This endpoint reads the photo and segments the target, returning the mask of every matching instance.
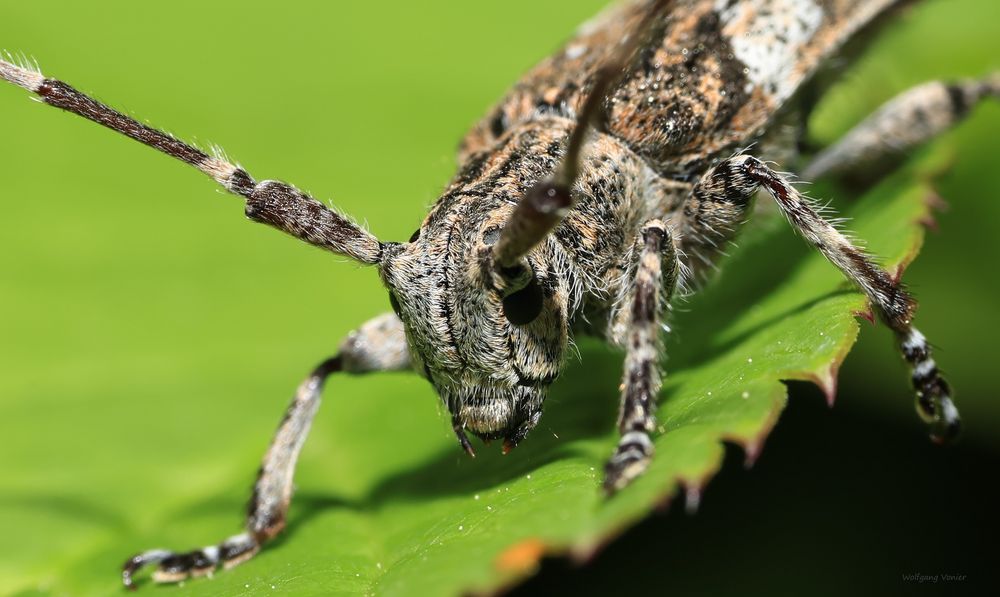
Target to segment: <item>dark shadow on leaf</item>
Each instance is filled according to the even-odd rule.
[[[677,301],[675,314],[670,323],[673,331],[666,337],[667,368],[676,370],[696,367],[727,351],[763,329],[784,318],[806,310],[820,302],[853,291],[847,285],[777,314],[734,337],[719,341],[725,337],[724,330],[731,322],[740,320],[745,311],[762,302],[778,287],[806,265],[811,253],[810,247],[794,234],[787,223],[775,214],[768,214],[760,228],[750,228],[745,233],[738,252],[726,258],[720,266],[722,271],[703,288],[687,300]]]
[[[506,456],[501,453],[499,443],[476,445],[477,455],[473,460],[461,451],[456,442],[454,449],[445,450],[418,467],[400,472],[387,478],[362,499],[353,500],[319,492],[299,493],[294,497],[287,528],[274,543],[279,545],[312,519],[330,509],[347,508],[358,511],[375,510],[387,503],[432,500],[444,496],[469,494],[487,490],[523,476],[548,463],[567,458],[578,458],[585,455],[574,442],[608,437],[614,428],[618,409],[618,383],[621,373],[621,356],[595,342],[585,342],[580,348],[581,358],[571,360],[559,382],[554,386],[547,403],[546,413],[539,425],[523,444]]]
[[[608,437],[614,428],[618,407],[618,384],[621,374],[621,356],[608,349],[586,342],[580,348],[581,358],[572,360],[558,382],[554,386],[546,404],[546,411],[539,425],[523,443],[507,456],[503,455],[498,442],[488,445],[478,444],[476,459],[470,459],[459,450],[457,443],[453,450],[446,450],[425,465],[416,469],[404,471],[388,478],[371,492],[367,501],[376,505],[386,502],[429,498],[436,496],[465,494],[483,490],[522,476],[550,462],[579,455],[573,445],[576,441]]]
[[[293,499],[288,521],[285,530],[272,540],[267,549],[279,547],[293,535],[301,525],[307,525],[309,521],[325,511],[333,509],[348,509],[356,511],[361,511],[367,509],[369,505],[365,503],[333,495],[310,492],[303,492],[295,495]]]
[[[0,509],[9,509],[35,510],[58,516],[99,524],[107,528],[122,531],[128,528],[124,519],[115,511],[89,501],[85,498],[78,496],[39,494],[17,494],[7,493],[0,497]]]
[[[834,290],[820,296],[815,297],[792,308],[775,315],[718,344],[703,342],[697,346],[684,345],[684,350],[678,352],[681,357],[677,360],[672,360],[669,364],[680,369],[693,366],[701,366],[726,353],[768,328],[784,319],[809,310],[815,306],[833,298],[856,293],[853,288],[846,287],[840,290]],[[717,338],[722,335],[719,331],[724,328],[727,322],[717,321],[717,329],[710,333],[712,338]]]

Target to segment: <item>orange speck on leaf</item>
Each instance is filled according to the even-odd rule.
[[[509,547],[498,555],[496,562],[497,569],[502,572],[522,572],[532,569],[537,566],[540,559],[545,551],[545,544],[539,539],[533,538],[524,540]]]

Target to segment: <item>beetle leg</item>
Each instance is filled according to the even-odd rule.
[[[158,582],[177,582],[190,577],[211,574],[219,565],[228,569],[254,556],[265,542],[273,538],[284,528],[293,490],[293,475],[297,459],[319,405],[324,382],[334,372],[359,373],[409,369],[410,363],[402,322],[392,313],[374,318],[349,335],[341,345],[339,353],[318,365],[300,385],[281,422],[261,465],[250,500],[245,531],[215,545],[183,553],[159,549],[145,551],[127,560],[122,569],[122,580],[126,587],[135,588],[134,574],[145,565],[159,564],[152,578]]]
[[[883,322],[895,332],[902,356],[911,367],[912,382],[916,392],[918,413],[930,426],[931,438],[940,444],[957,436],[960,426],[959,414],[951,399],[950,386],[939,372],[926,339],[912,324],[916,303],[898,279],[880,267],[832,224],[821,216],[810,200],[801,194],[786,178],[755,158],[747,155],[740,155],[721,162],[706,174],[696,188],[695,193],[714,186],[714,190],[703,194],[702,199],[720,205],[745,205],[761,187],[773,197],[781,211],[798,232],[864,293]],[[724,180],[724,184],[712,183]]]
[[[740,177],[739,166],[731,160],[724,160],[708,171],[691,190],[679,209],[675,226],[677,246],[690,273],[692,282],[700,282],[711,272],[727,244],[731,241],[749,214],[750,203],[753,195],[743,193],[741,189],[733,189],[734,182]]]
[[[626,303],[622,306],[627,323],[623,339],[626,351],[622,384],[621,406],[618,421],[620,440],[615,452],[606,465],[604,486],[605,492],[612,493],[626,486],[646,469],[652,457],[654,449],[649,435],[655,427],[654,413],[660,386],[660,357],[662,350],[660,339],[660,316],[675,287],[680,269],[671,234],[665,225],[657,219],[644,225],[637,241],[638,258],[631,289]]]
[[[980,101],[988,97],[1000,98],[1000,72],[980,80],[966,80],[950,83],[935,81],[922,84],[899,94],[855,127],[836,143],[818,154],[801,174],[803,178],[813,180],[831,174],[849,173],[859,167],[869,169],[874,165],[883,165],[888,158],[901,155],[944,132],[961,121]]]
[[[960,426],[959,414],[951,399],[951,389],[940,373],[931,355],[931,349],[925,338],[912,324],[916,302],[905,289],[899,280],[877,265],[829,222],[819,215],[808,199],[801,194],[783,177],[758,160],[748,156],[740,156],[735,160],[740,160],[746,176],[768,191],[790,223],[834,265],[866,294],[881,319],[895,332],[903,357],[911,365],[913,386],[916,392],[918,413],[930,426],[931,438],[938,443],[950,441],[957,436]]]

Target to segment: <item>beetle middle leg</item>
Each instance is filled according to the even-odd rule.
[[[211,574],[219,565],[228,569],[254,556],[264,544],[283,530],[292,495],[294,468],[319,404],[324,383],[328,376],[336,372],[359,373],[408,369],[411,364],[401,321],[390,313],[371,319],[348,336],[337,354],[318,365],[300,385],[280,424],[260,467],[249,503],[245,531],[215,545],[181,553],[160,549],[148,550],[132,557],[123,565],[122,580],[126,587],[134,588],[134,574],[146,565],[159,565],[152,578],[158,582],[177,582],[190,577]]]
[[[619,306],[620,316],[626,320],[625,333],[622,339],[626,348],[618,429],[621,436],[615,452],[606,465],[604,488],[610,494],[624,487],[645,470],[655,450],[649,435],[655,428],[654,412],[660,387],[660,358],[662,351],[660,336],[660,317],[676,286],[680,268],[672,237],[664,222],[653,220],[644,225],[636,242],[637,259],[631,285],[624,304]]]

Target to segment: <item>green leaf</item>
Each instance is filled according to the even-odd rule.
[[[169,161],[77,120],[32,106],[4,88],[2,119],[12,143],[3,147],[5,217],[0,253],[18,257],[0,262],[0,357],[9,372],[0,379],[0,437],[4,437],[0,490],[0,593],[106,595],[118,589],[117,569],[129,553],[156,545],[180,549],[209,544],[239,530],[249,485],[273,427],[300,377],[357,323],[389,307],[372,271],[359,271],[260,228],[239,224],[236,203],[213,196],[209,184]],[[610,501],[599,493],[601,468],[613,447],[621,357],[586,339],[554,390],[541,423],[530,438],[506,458],[488,447],[471,461],[458,449],[437,397],[425,383],[405,374],[332,379],[296,476],[298,487],[286,533],[245,566],[159,592],[210,595],[444,594],[494,590],[529,575],[546,552],[587,556],[657,507],[680,498],[692,505],[720,465],[725,441],[740,444],[753,461],[786,402],[783,380],[805,378],[832,392],[836,368],[856,337],[865,303],[831,266],[799,240],[765,203],[718,276],[703,292],[679,304],[668,346],[656,459],[646,475]],[[260,177],[278,174],[311,189],[336,189],[338,206],[372,221],[382,238],[405,238],[451,167],[447,158],[460,128],[559,37],[550,24],[556,12],[520,25],[522,39],[543,41],[488,69],[470,56],[495,56],[491,42],[440,7],[432,14],[369,15],[364,27],[308,13],[259,16],[241,30],[305,28],[283,52],[305,63],[329,60],[333,75],[282,67],[256,39],[248,38],[220,83],[198,47],[178,47],[165,39],[108,35],[100,54],[121,58],[103,62],[77,50],[72,33],[95,16],[72,6],[52,22],[24,3],[11,7],[8,46],[33,51],[51,73],[161,123],[182,123],[178,135],[221,140]],[[891,267],[909,262],[921,241],[929,188],[917,172],[935,172],[939,166],[928,163],[887,180],[847,210],[851,230]],[[184,13],[159,15],[166,32],[183,29],[193,39],[207,39],[232,26],[233,7],[213,9],[197,2]],[[418,71],[426,78],[407,87],[425,118],[414,119],[397,102],[398,80]],[[418,17],[463,37],[444,46],[430,43],[411,26]],[[234,81],[255,81],[262,70],[276,79],[249,98],[228,94]],[[565,33],[603,2],[562,7]],[[388,68],[375,76],[344,58],[355,51]],[[147,17],[122,9],[123,31],[144,31]],[[308,76],[316,102],[288,97]],[[365,32],[375,27],[401,45],[391,47]],[[207,70],[193,84],[178,63]],[[460,96],[457,109],[441,99],[441,88]],[[161,91],[159,85],[184,87],[193,97]],[[390,147],[370,127],[395,132]],[[464,68],[471,74],[456,91],[453,77]],[[155,64],[147,63],[150,48],[166,48]],[[508,11],[484,7],[492,24]],[[308,43],[328,39],[319,57]],[[816,197],[846,196],[818,187]],[[455,47],[477,48],[453,60]]]
[[[664,431],[655,438],[657,457],[647,473],[625,492],[606,500],[599,491],[602,465],[616,441],[614,426],[619,359],[594,343],[582,342],[580,362],[573,362],[554,392],[541,425],[527,442],[506,458],[487,448],[473,461],[458,450],[442,413],[435,413],[429,391],[402,377],[373,388],[369,379],[332,378],[326,393],[326,405],[298,473],[300,489],[292,507],[288,532],[249,564],[188,585],[186,594],[227,595],[266,593],[272,587],[297,594],[372,593],[386,595],[455,593],[465,590],[488,590],[511,583],[534,570],[542,553],[588,554],[682,489],[690,505],[721,465],[724,440],[741,444],[752,462],[786,402],[785,379],[814,380],[832,394],[836,368],[859,332],[854,313],[865,310],[865,302],[820,255],[808,250],[766,204],[758,215],[759,222],[705,292],[680,305],[669,344],[669,371],[659,415]],[[178,456],[190,464],[183,474],[187,491],[173,489],[182,478],[166,479],[158,497],[134,491],[136,505],[155,505],[155,513],[133,526],[69,496],[63,504],[19,504],[24,508],[56,506],[73,520],[76,532],[93,536],[53,569],[64,570],[52,589],[94,594],[110,591],[116,581],[112,571],[129,547],[164,545],[188,547],[210,542],[235,531],[247,479],[228,470],[252,470],[253,449],[232,467],[204,466],[197,461],[201,452],[236,443],[263,444],[265,425],[247,443],[223,426],[210,441],[186,439],[180,427],[174,442],[188,446]],[[918,222],[928,217],[929,188],[906,172],[879,186],[851,209],[851,228],[893,267],[911,258],[923,237]],[[156,483],[157,471],[146,471],[139,480],[142,439],[134,436],[132,453],[118,454],[123,466],[108,487]],[[50,537],[64,531],[60,520],[42,522]],[[218,416],[200,412],[195,398],[187,405],[199,418]],[[122,379],[120,386],[141,385],[139,380]]]

